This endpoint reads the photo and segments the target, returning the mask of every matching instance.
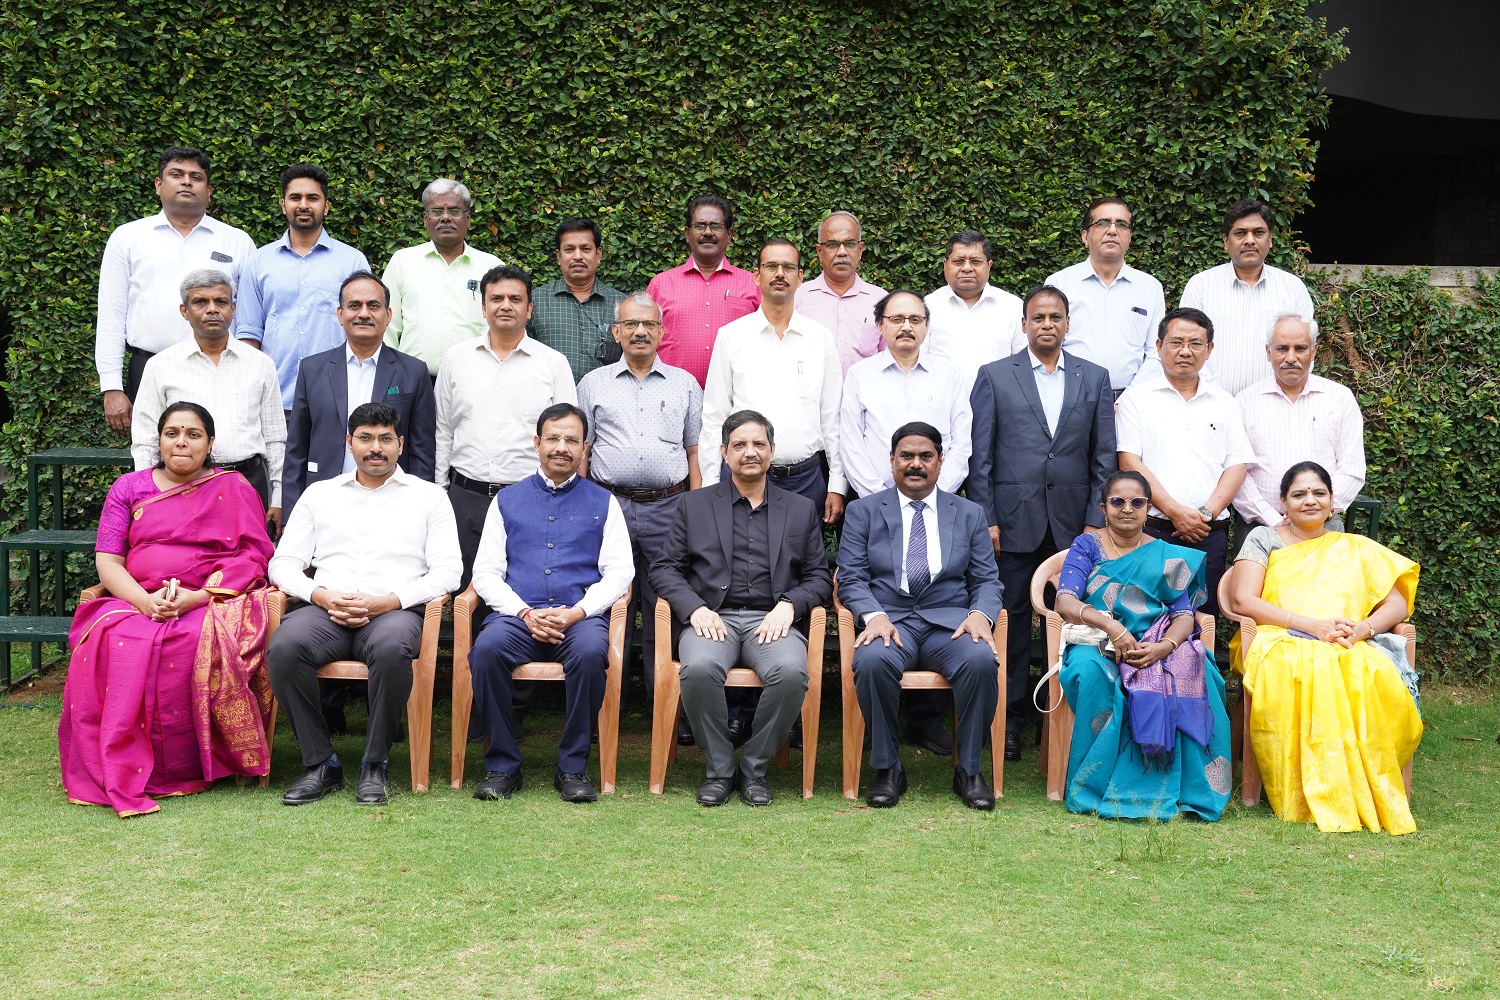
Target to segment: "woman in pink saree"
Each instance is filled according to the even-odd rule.
[[[239,473],[214,470],[208,462],[215,428],[210,413],[195,403],[178,402],[163,412],[158,428],[162,460],[157,467],[122,475],[111,487],[101,515],[95,562],[107,594],[79,605],[68,637],[72,653],[59,728],[59,755],[64,788],[71,803],[112,806],[121,818],[158,811],[153,797],[196,793],[227,775],[267,775],[270,757],[263,724],[272,699],[264,667],[267,622],[265,569],[273,552],[258,494]]]

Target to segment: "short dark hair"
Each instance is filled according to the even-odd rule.
[[[211,180],[211,164],[208,154],[200,148],[174,145],[166,147],[160,155],[158,165],[158,177],[162,176],[167,166],[173,161],[190,161],[196,163],[203,171],[206,177]]]
[[[1081,229],[1085,230],[1089,228],[1093,221],[1093,214],[1096,209],[1105,205],[1116,204],[1120,206],[1133,217],[1133,213],[1129,205],[1122,197],[1115,195],[1105,195],[1093,199],[1084,210],[1081,222]]]
[[[888,293],[875,304],[874,311],[874,319],[876,323],[883,322],[890,300],[897,295],[903,294],[914,296],[922,303],[925,318],[930,320],[930,310],[923,296],[918,292],[905,288],[897,288]]]
[[[312,164],[293,164],[284,170],[280,176],[280,186],[282,194],[285,195],[291,182],[297,179],[312,179],[318,184],[325,199],[328,194],[328,175],[322,168]]]
[[[902,425],[896,429],[891,438],[891,454],[895,454],[899,441],[908,436],[914,436],[925,437],[934,444],[939,455],[943,453],[943,444],[941,432],[934,426],[929,423],[921,421],[912,421]]]
[[[519,281],[524,285],[527,295],[527,301],[530,302],[532,290],[532,279],[529,273],[519,266],[503,264],[488,270],[480,279],[479,291],[481,302],[485,297],[489,286],[504,280],[514,280]]]
[[[685,216],[685,228],[690,228],[693,222],[693,216],[699,207],[714,207],[720,210],[723,216],[726,229],[733,230],[734,226],[732,210],[726,200],[721,196],[709,194],[696,196],[688,201]]]
[[[195,414],[203,425],[206,435],[211,439],[216,437],[215,423],[212,414],[203,406],[195,402],[180,400],[169,405],[164,409],[158,420],[157,428],[158,442],[169,418],[174,414],[180,412],[190,412]],[[218,464],[211,452],[205,457],[204,466],[214,466]],[[165,468],[164,457],[158,452],[158,458],[155,468]]]
[[[1046,284],[1032,287],[1025,295],[1023,301],[1023,317],[1029,312],[1030,302],[1035,298],[1042,295],[1051,295],[1056,297],[1063,303],[1065,315],[1069,314],[1070,304],[1067,295],[1058,287]]]
[[[980,245],[986,259],[992,258],[992,248],[990,239],[980,232],[972,229],[965,229],[955,233],[948,238],[944,257],[951,256],[955,247],[961,245]]]
[[[1143,474],[1134,470],[1117,470],[1108,476],[1104,482],[1100,500],[1106,500],[1115,485],[1123,481],[1129,481],[1137,483],[1143,492],[1144,496],[1149,502],[1152,498],[1152,490],[1149,482]]]
[[[757,255],[756,267],[759,267],[762,261],[764,250],[774,246],[786,246],[792,248],[796,254],[798,266],[802,266],[802,255],[800,249],[789,239],[778,237],[774,237],[767,240],[762,246]]]
[[[1258,199],[1251,198],[1239,201],[1230,206],[1225,214],[1222,225],[1222,234],[1228,236],[1236,223],[1242,219],[1252,215],[1260,215],[1265,222],[1269,230],[1274,230],[1274,212],[1268,204]]]
[[[564,235],[573,232],[589,231],[592,236],[596,248],[602,245],[602,233],[600,228],[594,220],[580,217],[570,217],[562,220],[557,227],[555,233],[554,250],[560,250]]]
[[[347,425],[348,433],[351,437],[359,427],[390,427],[394,429],[398,437],[402,435],[403,431],[400,415],[395,409],[384,403],[371,402],[359,405],[350,413]]]
[[[1283,475],[1280,482],[1280,497],[1285,498],[1296,478],[1304,472],[1313,472],[1318,476],[1328,490],[1332,492],[1333,488],[1330,475],[1326,469],[1318,463],[1313,461],[1302,461],[1291,466]]]
[[[570,403],[560,402],[548,406],[539,414],[536,425],[536,435],[540,438],[544,425],[548,422],[563,419],[569,416],[577,417],[581,421],[585,438],[588,433],[588,418],[580,408]]]
[[[1212,344],[1214,339],[1214,330],[1213,323],[1209,316],[1201,310],[1191,307],[1178,307],[1170,310],[1165,314],[1159,324],[1156,339],[1159,346],[1164,340],[1165,334],[1171,322],[1175,320],[1184,320],[1199,326],[1206,331],[1208,343]]]
[[[369,270],[360,269],[351,273],[344,279],[339,288],[338,295],[338,304],[342,307],[342,299],[345,288],[356,281],[365,280],[373,281],[381,287],[386,307],[390,308],[390,294],[389,289],[382,280]]]
[[[769,443],[774,446],[774,427],[764,415],[757,411],[746,409],[742,409],[730,414],[723,423],[721,431],[721,444],[727,448],[732,432],[744,425],[752,423],[758,424],[765,429]]]

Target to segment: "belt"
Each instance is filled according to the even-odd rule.
[[[216,463],[218,469],[228,471],[241,472],[260,467],[264,462],[264,457],[260,455],[255,455],[246,459],[235,462],[224,462]]]
[[[1175,526],[1171,520],[1147,514],[1146,520],[1147,524],[1160,530],[1168,532],[1175,532]],[[1223,517],[1210,522],[1210,531],[1227,531],[1231,518]]]
[[[784,466],[772,465],[768,471],[770,476],[774,478],[786,478],[802,474],[820,466],[823,458],[823,452],[819,451],[809,458],[793,464]]]
[[[469,478],[454,470],[450,469],[450,483],[468,491],[493,497],[508,486],[513,484],[500,484],[490,483]]]
[[[596,483],[616,496],[635,502],[642,503],[657,501],[680,494],[688,490],[689,486],[688,479],[663,489],[646,490],[626,488],[595,480]]]

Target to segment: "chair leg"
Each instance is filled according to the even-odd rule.
[[[601,784],[600,789],[603,794],[614,794],[616,786],[622,672],[622,660],[612,651],[607,669],[605,695],[598,720],[598,748]]]
[[[779,748],[775,758],[775,762],[778,768],[786,769],[789,765],[790,755],[790,744],[788,739]]]
[[[865,723],[859,707],[852,669],[850,662],[841,664],[842,724],[842,774],[843,794],[846,799],[855,800],[858,796],[863,753],[863,743]],[[852,652],[847,659],[852,662]],[[841,646],[845,638],[841,635]]]
[[[950,714],[950,725],[951,731],[956,737],[958,730],[958,716],[955,696],[952,700],[952,704]],[[950,765],[956,768],[959,763],[959,750],[957,740],[955,737],[952,744],[952,750],[950,754]]]
[[[817,759],[819,727],[820,723],[821,675],[814,684],[810,684],[802,713],[803,737],[803,799],[812,799]]]
[[[468,740],[468,732],[472,708],[472,679],[466,656],[461,657],[455,652],[453,667],[451,721],[452,729],[450,743],[451,750],[450,787],[456,789],[463,788]]]
[[[669,660],[665,662],[659,661],[656,669],[650,779],[649,789],[652,794],[661,794],[664,789],[664,780],[669,759],[676,745],[676,724],[679,712],[680,688],[680,664]]]
[[[1248,689],[1242,689],[1241,708],[1242,744],[1242,803],[1247,806],[1255,806],[1260,802],[1262,790],[1262,781],[1251,739],[1250,723],[1251,713],[1251,697]]]
[[[1008,686],[1006,664],[1002,661],[998,665],[997,705],[991,729],[992,781],[994,793],[997,799],[1003,798],[1004,766],[1004,737],[1007,721]],[[1001,641],[997,643],[997,648],[1003,650],[1006,646],[1001,635]]]
[[[1064,801],[1074,715],[1072,709],[1065,701],[1058,678],[1054,676],[1050,683],[1050,703],[1058,705],[1052,714],[1049,738],[1047,777],[1047,795],[1050,800]]]
[[[423,657],[413,661],[413,683],[407,706],[408,737],[411,771],[411,783],[413,792],[425,792],[429,789],[432,742],[432,716],[435,664]]]
[[[1412,794],[1413,785],[1412,782],[1412,761],[1408,760],[1402,771],[1406,795],[1409,801]]]
[[[269,787],[270,771],[270,759],[272,755],[278,710],[278,703],[273,694],[265,726],[266,742],[268,759],[267,764],[267,773],[258,779],[259,787],[264,788]]]

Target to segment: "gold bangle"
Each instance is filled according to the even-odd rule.
[[[1122,626],[1121,634],[1128,635],[1130,634],[1128,629]],[[1112,642],[1113,641],[1118,642],[1119,640],[1118,635],[1113,638]]]
[[[1170,638],[1171,637],[1163,636],[1164,640],[1172,644],[1172,651],[1175,652],[1179,648],[1180,644],[1176,641]]]
[[[1287,612],[1287,618],[1285,626],[1286,630],[1290,631],[1292,626],[1293,613],[1289,610]]]

